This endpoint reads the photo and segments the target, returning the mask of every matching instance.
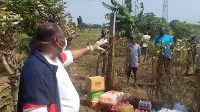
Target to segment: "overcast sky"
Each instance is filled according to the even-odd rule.
[[[64,1],[68,4],[66,4],[67,7],[66,12],[70,12],[71,13],[73,17],[73,21],[76,22],[79,15],[81,16],[84,22],[93,24],[95,23],[100,24],[108,22],[104,17],[105,14],[110,12],[109,10],[103,7],[102,2],[104,2],[110,4],[110,0],[62,0]],[[168,11],[169,20],[177,19],[182,21],[186,21],[192,23],[198,23],[196,22],[200,21],[200,0],[168,0],[168,6],[169,4]],[[161,17],[162,15],[163,0],[138,0],[139,2],[143,2],[144,4],[145,9],[144,12],[152,12],[158,16]],[[122,0],[116,0],[120,3],[122,3]]]

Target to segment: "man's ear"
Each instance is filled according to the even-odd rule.
[[[52,44],[57,45],[59,44],[59,40],[58,37],[54,36],[53,39]]]
[[[59,43],[59,40],[57,36],[54,36],[53,38],[53,42],[58,43]]]

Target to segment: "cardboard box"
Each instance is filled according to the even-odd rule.
[[[87,77],[86,80],[86,87],[85,87],[87,92],[89,93],[94,92],[105,90],[105,81],[104,77],[98,76],[94,76],[96,77]]]
[[[88,107],[93,108],[97,108],[98,106],[98,102],[92,102],[89,100],[87,100],[87,103]]]
[[[87,101],[87,105],[91,108],[97,108],[98,106],[99,97],[105,92],[103,91],[99,91],[97,92],[89,93],[88,96]]]
[[[99,97],[103,94],[104,94],[104,91],[100,91],[96,92],[90,93],[88,95],[88,100],[92,101],[93,102],[98,102],[99,101]]]

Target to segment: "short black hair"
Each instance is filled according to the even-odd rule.
[[[159,31],[164,30],[165,31],[166,30],[165,27],[159,27]]]
[[[45,22],[47,23],[40,24],[37,28],[36,35],[36,41],[38,41],[51,42],[53,40],[53,36],[59,31],[59,26],[57,24],[49,22]]]
[[[101,33],[107,33],[107,31],[104,27],[102,30],[101,28]]]
[[[134,40],[135,36],[134,34],[133,34],[129,36],[130,41]]]

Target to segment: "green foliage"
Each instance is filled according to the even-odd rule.
[[[40,24],[46,22],[52,22],[56,23],[61,26],[65,34],[68,38],[68,42],[69,42],[73,39],[72,38],[77,36],[78,35],[76,29],[74,29],[72,25],[67,25],[66,20],[66,16],[72,16],[69,14],[65,14],[64,11],[64,3],[58,0],[51,0],[47,1],[41,0],[8,0],[10,1],[3,2],[3,6],[6,7],[6,11],[9,11],[17,14],[21,16],[23,19],[19,21],[20,22],[16,25],[18,29],[18,33],[22,33],[27,35],[28,37],[26,40],[26,44],[24,48],[27,46],[29,47],[29,49],[33,46],[35,38],[36,31],[36,27]],[[31,43],[27,45],[27,41]]]
[[[152,37],[156,37],[158,35],[159,31],[158,32],[160,26],[161,27],[165,27],[167,35],[168,34],[172,34],[171,29],[169,25],[166,20],[162,19],[164,18],[156,17],[157,16],[153,13],[145,13],[147,14],[137,16],[136,18],[135,16],[136,23],[135,21],[135,26],[134,28],[136,32],[143,33],[149,32],[149,33]]]
[[[101,25],[97,24],[88,24],[84,22],[83,21],[81,16],[80,15],[77,19],[78,26],[81,30],[85,28],[95,29],[96,28],[101,28]]]
[[[13,58],[15,54],[15,50],[17,46],[15,36],[17,29],[16,25],[14,23],[22,20],[21,16],[12,12],[4,11],[5,7],[1,6],[4,7],[0,9],[0,47],[0,58],[2,59],[1,66],[1,68],[3,65],[3,68],[7,70],[2,74],[0,75],[13,75],[13,74],[18,72],[18,70],[20,67],[20,65],[17,60],[14,59],[18,57]],[[8,87],[4,85],[0,85],[0,88],[2,88],[0,92],[0,95],[4,95],[0,98],[0,112],[7,111],[15,110],[11,107],[14,107],[15,104],[14,103],[15,98],[10,94],[12,94],[11,89],[10,82],[8,82]],[[11,108],[10,107],[12,108],[11,110],[7,110],[7,108]],[[6,93],[11,93],[9,94],[4,94]],[[2,68],[1,69],[0,71],[2,72]],[[9,61],[9,62],[7,61],[8,59]],[[14,84],[13,82],[12,84]],[[16,61],[13,61],[14,60]]]
[[[0,30],[1,28],[0,33],[0,54],[2,53],[4,54],[14,50],[16,47],[16,39],[15,41],[14,36],[16,33],[16,28],[17,28],[15,24],[13,23],[15,22],[17,22],[23,19],[19,16],[19,15],[12,12],[8,12],[3,9],[0,9]]]
[[[127,5],[125,6],[118,3],[116,2],[118,1],[112,0],[111,0],[111,4],[113,5],[109,5],[103,2],[102,3],[104,7],[111,10],[111,12],[117,13],[116,14],[116,31],[121,32],[120,35],[120,36],[125,37],[123,36],[127,37],[130,36],[133,31],[134,21],[133,16],[132,18],[129,6],[131,5]]]
[[[4,13],[2,14],[1,14],[0,18],[0,22],[3,22],[1,23],[6,22],[14,22],[22,20],[22,17],[21,19],[20,15],[12,13]]]
[[[8,8],[5,10],[15,12],[16,14],[20,14],[20,16],[24,19],[19,23],[19,27],[22,32],[27,34],[28,36],[33,37],[35,36],[35,33],[37,25],[44,22],[54,22],[64,27],[62,23],[66,21],[64,19],[66,15],[64,13],[64,4],[56,0],[51,0],[47,1],[41,0],[9,0],[9,2],[6,2],[5,5]]]
[[[86,28],[93,29],[101,28],[102,26],[98,24],[88,24],[83,22],[82,27],[82,28]]]
[[[197,39],[200,39],[200,29],[199,31],[200,27],[199,23],[197,24],[187,24],[190,26],[192,34],[191,32],[191,36],[195,36],[199,38]]]
[[[64,14],[64,4],[58,0],[51,0],[47,1],[41,0],[11,0],[7,1],[3,0],[0,0],[0,30],[1,28],[0,35],[0,57],[3,61],[5,63],[1,63],[7,71],[6,71],[9,76],[7,84],[10,88],[8,92],[6,90],[6,93],[10,93],[5,97],[1,97],[3,98],[0,107],[0,111],[4,110],[8,107],[12,110],[16,111],[17,101],[17,94],[19,78],[20,71],[18,70],[22,67],[24,59],[27,55],[24,53],[29,53],[35,38],[36,27],[40,24],[46,22],[53,22],[59,24],[63,30],[67,37],[71,37],[67,39],[73,40],[72,39],[72,38],[77,36],[77,34],[76,29],[73,29],[69,24],[69,27],[66,23],[66,19],[65,21],[66,14]],[[17,52],[21,50],[26,51],[21,54],[20,56]],[[14,35],[19,34],[16,36]]]
[[[189,38],[187,37],[191,36],[192,31],[190,30],[192,30],[190,26],[188,26],[190,25],[185,22],[181,22],[178,20],[173,20],[170,22],[170,26],[174,33],[174,37],[179,38],[177,39]]]

